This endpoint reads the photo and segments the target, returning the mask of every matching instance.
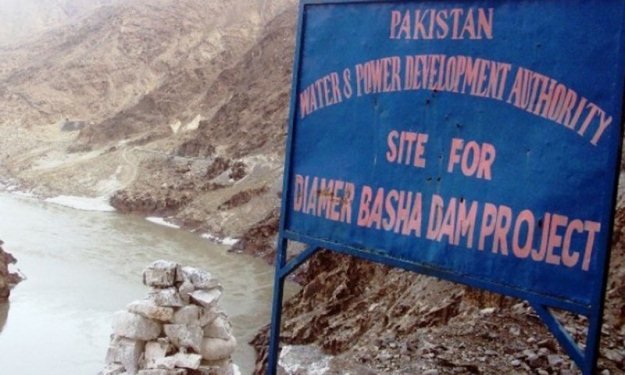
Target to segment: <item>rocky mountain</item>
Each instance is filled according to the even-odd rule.
[[[69,118],[98,124],[106,120],[115,121],[115,115],[124,118],[123,110],[140,104],[143,97],[160,89],[163,82],[173,79],[182,84],[180,75],[189,74],[193,77],[210,83],[211,75],[220,72],[226,64],[232,64],[257,38],[265,23],[278,13],[287,1],[231,1],[221,2],[160,0],[156,1],[129,1],[116,6],[104,7],[73,24],[56,30],[26,45],[2,49],[3,61],[0,65],[3,109],[8,111],[5,121],[18,120],[25,124],[46,124]],[[192,76],[196,69],[204,70],[201,78]]]
[[[109,196],[117,192],[112,201],[122,211],[165,213],[193,229],[234,236],[253,221],[263,218],[277,203],[276,189],[265,185],[279,180],[292,54],[295,9],[291,0],[206,2],[199,0],[172,1],[162,0],[127,3],[102,9],[74,25],[52,32],[24,47],[1,50],[0,105],[4,115],[0,125],[6,135],[2,140],[7,174],[14,176],[43,195],[67,194],[67,181],[73,181],[71,189],[75,195]],[[237,211],[246,212],[246,220],[238,220]]]
[[[0,48],[0,176],[10,176],[39,196],[84,195],[108,200],[121,212],[163,216],[189,230],[219,239],[241,238],[232,250],[246,251],[272,260],[276,232],[296,21],[295,0],[134,0],[108,5],[18,46]],[[330,373],[485,373],[575,373],[574,367],[525,303],[338,255],[323,252],[315,256],[297,277],[303,285],[302,292],[286,304],[284,344],[319,348],[321,357],[310,359],[330,366]],[[625,292],[624,213],[619,210],[608,298],[601,367],[613,373],[625,372]],[[562,314],[562,320],[577,339],[584,336],[584,318]],[[265,331],[254,340],[260,354],[259,374],[267,340]]]

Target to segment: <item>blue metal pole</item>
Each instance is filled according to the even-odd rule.
[[[275,375],[277,371],[277,368],[279,352],[280,334],[284,283],[285,278],[280,275],[285,261],[285,256],[287,244],[287,239],[281,238],[278,245],[275,264],[275,271],[273,292],[272,313],[270,333],[270,339],[268,351],[268,360],[267,375]]]
[[[278,360],[284,283],[286,275],[282,275],[284,266],[286,261],[286,253],[288,246],[288,240],[285,238],[284,233],[286,227],[288,211],[287,209],[289,194],[290,194],[289,183],[292,172],[292,168],[291,164],[293,151],[293,141],[295,129],[296,105],[299,80],[302,36],[305,2],[300,0],[298,16],[298,23],[294,63],[292,72],[291,95],[289,113],[289,129],[287,137],[286,151],[283,183],[281,213],[279,227],[279,237],[278,241],[275,265],[274,286],[272,309],[272,314],[269,345],[267,374],[272,375],[276,375]]]
[[[589,320],[589,324],[585,352],[585,362],[582,371],[584,375],[591,375],[595,374],[597,364],[601,334],[602,318],[602,302],[598,307],[598,309],[592,315]]]

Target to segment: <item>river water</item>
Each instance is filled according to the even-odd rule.
[[[4,248],[18,259],[18,268],[29,278],[13,289],[9,305],[0,305],[0,374],[40,375],[95,374],[101,369],[110,338],[112,314],[134,300],[143,298],[149,290],[141,283],[142,269],[156,259],[166,259],[207,270],[219,278],[225,288],[220,306],[230,315],[239,344],[234,360],[244,374],[250,374],[254,364],[254,351],[247,343],[259,328],[269,321],[273,269],[259,259],[244,255],[226,253],[226,247],[214,244],[193,234],[157,225],[138,217],[108,212],[82,211],[7,193],[0,193],[0,237],[5,243]],[[291,296],[297,287],[289,283],[286,294]]]

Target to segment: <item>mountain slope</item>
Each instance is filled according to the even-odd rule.
[[[173,159],[154,157],[144,159],[136,182],[116,195],[113,200],[118,208],[125,211],[145,211],[144,207],[163,207],[167,201],[184,202],[176,205],[176,217],[188,227],[198,231],[208,231],[229,236],[239,236],[246,227],[261,220],[278,205],[282,166],[282,158],[290,88],[289,80],[293,56],[284,52],[293,49],[294,9],[289,9],[270,22],[256,45],[244,54],[236,64],[223,70],[206,86],[200,85],[201,69],[185,73],[195,79],[184,81],[184,95],[178,79],[167,80],[159,89],[144,98],[140,104],[130,109],[124,119],[106,125],[116,129],[126,124],[147,122],[146,118],[172,122],[176,119],[182,120],[179,131],[172,136],[161,136],[160,140],[151,144],[152,149],[159,149],[177,157]],[[153,112],[144,110],[148,104],[159,109]],[[184,96],[186,100],[176,102],[171,98]],[[93,127],[81,132],[81,137],[86,133],[99,128]],[[231,176],[238,167],[240,176]],[[164,107],[156,103],[170,103]],[[164,129],[165,135],[172,130]],[[186,122],[195,117],[196,121]]]
[[[54,31],[23,47],[0,50],[4,61],[0,65],[0,99],[7,114],[4,121],[18,120],[26,125],[52,123],[67,117],[97,123],[101,122],[140,102],[143,96],[155,90],[162,81],[174,77],[180,67],[190,70],[207,65],[216,57],[227,51],[231,59],[235,59],[252,44],[265,24],[287,1],[275,1],[270,8],[257,1],[208,2],[199,0],[161,1],[135,1],[104,8],[72,25]],[[221,70],[218,63],[214,70]]]

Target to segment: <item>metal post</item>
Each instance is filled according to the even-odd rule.
[[[584,368],[582,368],[582,372],[586,375],[590,375],[595,374],[598,358],[601,335],[602,319],[602,310],[603,303],[600,303],[589,318],[589,322],[585,353],[585,361]]]
[[[278,358],[279,354],[280,332],[281,324],[282,306],[285,276],[281,276],[281,271],[284,265],[287,246],[287,239],[281,238],[278,245],[276,256],[275,266],[274,287],[272,307],[272,315],[270,333],[270,339],[268,351],[268,360],[267,375],[275,375],[277,371]]]

